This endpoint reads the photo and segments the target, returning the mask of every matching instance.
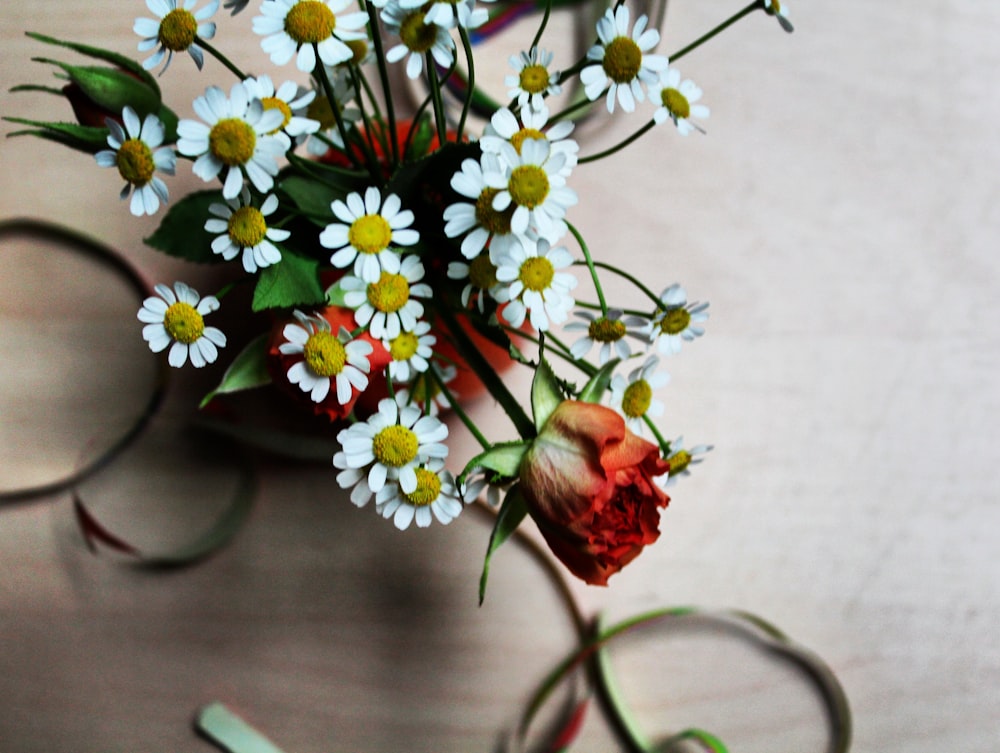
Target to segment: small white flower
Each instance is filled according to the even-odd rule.
[[[500,503],[501,494],[505,493],[511,484],[495,484],[490,482],[495,476],[495,472],[486,469],[476,468],[467,476],[463,486],[460,490],[463,501],[467,504],[473,503],[485,492],[487,505],[496,508]]]
[[[298,70],[309,73],[315,69],[317,52],[321,62],[331,66],[351,58],[354,53],[346,42],[365,38],[365,32],[358,31],[366,26],[368,18],[365,12],[341,13],[350,5],[350,0],[265,0],[260,9],[261,15],[254,18],[252,24],[253,32],[264,37],[261,47],[275,65],[285,65],[295,56]]]
[[[419,233],[410,227],[415,217],[411,211],[401,209],[401,200],[396,194],[389,194],[383,202],[381,192],[376,186],[367,187],[364,197],[355,192],[348,195],[344,201],[336,200],[330,205],[334,214],[341,222],[327,225],[318,238],[324,248],[335,250],[330,259],[331,264],[338,268],[347,268],[353,264],[353,274],[367,283],[378,282],[383,271],[395,274],[400,270],[400,255],[392,246],[413,246],[419,239]]]
[[[417,467],[433,459],[446,459],[449,450],[443,442],[448,437],[448,427],[435,417],[425,415],[415,406],[399,407],[391,397],[379,401],[378,410],[367,421],[357,423],[340,431],[337,438],[342,447],[343,456],[337,466],[346,469],[368,469],[364,481],[371,492],[377,494],[385,485],[387,480],[398,481],[403,492],[412,494],[417,488]],[[338,483],[345,487],[338,476]]]
[[[355,99],[357,93],[347,68],[340,66],[332,68],[327,67],[326,71],[333,88],[334,105],[332,105],[319,83],[315,83],[312,92],[315,96],[306,112],[307,117],[318,122],[320,126],[316,132],[309,135],[306,145],[307,152],[320,157],[329,151],[331,142],[337,149],[344,149],[345,145],[339,129],[333,107],[337,107],[337,112],[346,129],[350,129],[351,125],[362,118],[361,110],[356,106],[349,106]]]
[[[165,72],[171,61],[174,52],[187,51],[200,71],[204,60],[203,51],[196,43],[198,38],[205,40],[215,37],[216,23],[207,21],[218,9],[220,0],[212,0],[198,12],[192,12],[198,0],[184,0],[183,7],[178,7],[179,0],[146,0],[147,8],[160,19],[137,18],[132,30],[144,39],[138,44],[138,52],[146,52],[158,46],[157,51],[143,62],[143,68],[149,70],[157,66],[166,56],[166,62],[161,72]]]
[[[600,316],[594,312],[586,310],[577,310],[574,315],[582,321],[573,321],[565,326],[565,330],[573,332],[580,331],[587,333],[571,346],[570,351],[574,358],[581,359],[587,355],[595,344],[599,344],[599,364],[602,365],[608,362],[613,356],[623,360],[631,357],[631,348],[624,336],[631,334],[622,318],[624,313],[618,309],[609,309],[606,316]]]
[[[690,118],[707,119],[710,113],[708,106],[697,103],[702,95],[702,90],[689,79],[681,80],[681,73],[675,68],[669,68],[657,83],[650,86],[649,93],[651,102],[659,101],[661,105],[654,113],[654,120],[658,125],[669,120],[673,121],[681,135],[686,135],[695,129],[701,130],[699,126],[691,122]]]
[[[426,21],[426,13],[419,8],[408,9],[395,2],[389,2],[381,12],[381,17],[385,24],[386,32],[400,36],[400,42],[386,50],[385,57],[387,62],[396,63],[409,55],[406,65],[406,75],[412,80],[417,79],[423,71],[425,53],[430,52],[436,63],[446,69],[453,63],[455,45],[454,41],[446,28]]]
[[[176,156],[172,148],[161,146],[165,132],[163,124],[155,114],[148,114],[141,123],[136,112],[127,105],[122,114],[124,128],[111,118],[105,121],[109,131],[107,142],[111,149],[98,152],[95,156],[97,164],[103,167],[117,167],[120,175],[126,182],[119,196],[123,200],[131,194],[130,211],[134,216],[152,215],[158,210],[160,202],[166,203],[168,199],[168,189],[164,182],[155,175],[156,171],[171,175],[175,174]]]
[[[441,384],[448,385],[457,375],[457,369],[454,365],[432,362],[429,369],[423,372],[415,374],[407,386],[397,389],[395,393],[396,402],[401,406],[415,405],[420,408],[428,415],[435,416],[439,415],[441,411],[450,409],[451,404],[441,388]],[[457,397],[452,391],[452,397]]]
[[[549,330],[551,324],[565,321],[575,302],[569,292],[577,286],[577,280],[573,275],[558,271],[572,266],[573,257],[565,247],[551,248],[545,239],[516,248],[497,262],[497,280],[504,285],[496,295],[498,302],[507,304],[502,311],[502,315],[513,327],[521,327],[527,315],[532,326],[539,331]]]
[[[549,112],[546,107],[542,106],[535,110],[523,110],[517,115],[505,107],[496,111],[487,125],[484,134],[479,141],[480,146],[484,153],[503,154],[505,144],[511,144],[519,155],[523,144],[528,139],[547,141],[552,155],[561,154],[565,159],[563,167],[558,174],[564,178],[568,177],[576,165],[579,146],[576,141],[568,138],[574,129],[574,124],[569,121],[561,121],[550,127],[547,126]]]
[[[659,295],[661,304],[650,323],[649,337],[651,342],[658,342],[659,352],[668,355],[679,354],[683,341],[691,341],[704,334],[704,328],[698,325],[708,319],[709,315],[707,311],[710,303],[688,303],[685,291],[679,284],[672,284]]]
[[[278,172],[277,158],[286,150],[282,140],[268,134],[281,125],[284,115],[277,109],[265,110],[260,100],[251,100],[246,88],[241,83],[233,84],[228,99],[221,88],[210,86],[203,95],[194,100],[193,107],[203,122],[187,119],[181,120],[178,126],[178,151],[185,156],[197,157],[192,169],[194,173],[204,181],[211,181],[225,171],[222,195],[227,199],[235,198],[243,188],[243,172],[258,190],[266,194],[273,186],[273,178]]]
[[[214,203],[209,206],[209,213],[214,216],[205,222],[206,232],[219,234],[212,242],[212,250],[228,261],[241,254],[244,270],[251,274],[281,261],[281,252],[273,243],[286,240],[291,232],[278,228],[268,227],[266,218],[278,208],[278,197],[273,194],[266,197],[259,208],[252,206],[249,188],[244,187],[239,198],[228,200],[225,204]]]
[[[282,115],[282,123],[269,134],[274,135],[283,132],[294,139],[307,136],[318,131],[320,127],[319,121],[303,116],[303,114],[316,97],[316,91],[303,91],[295,81],[286,81],[276,89],[271,78],[265,74],[255,78],[247,78],[242,82],[252,99],[260,99],[265,110],[277,109]]]
[[[423,304],[415,298],[429,298],[433,295],[430,286],[418,282],[423,278],[424,268],[418,256],[412,254],[402,257],[398,273],[382,271],[377,281],[368,283],[356,276],[345,276],[341,281],[341,288],[345,291],[344,298],[345,305],[355,310],[355,320],[360,327],[368,327],[371,336],[377,339],[394,339],[402,332],[413,332],[424,310]]]
[[[656,372],[660,359],[655,355],[650,355],[642,366],[632,371],[627,378],[617,373],[611,381],[611,405],[622,413],[629,428],[637,434],[643,433],[644,417],[656,418],[664,413],[664,404],[654,397],[654,391],[669,383],[669,374],[663,371]]]
[[[383,345],[393,358],[388,367],[389,377],[396,381],[407,381],[428,369],[429,361],[433,354],[433,346],[437,341],[436,335],[430,334],[431,324],[426,321],[418,321],[412,331],[402,332],[394,338],[384,340]]]
[[[279,347],[279,352],[285,355],[302,354],[303,359],[294,363],[287,372],[287,377],[292,384],[296,384],[316,403],[322,402],[330,392],[332,381],[339,405],[346,405],[352,399],[354,390],[361,392],[367,388],[370,365],[368,357],[374,350],[368,341],[352,338],[350,333],[342,326],[335,336],[328,321],[320,316],[310,316],[295,310],[294,315],[299,323],[288,323],[282,331],[285,341]]]
[[[219,308],[219,301],[213,296],[199,297],[198,292],[178,280],[173,289],[163,284],[156,285],[154,289],[159,297],[147,297],[136,317],[145,324],[142,334],[153,353],[161,352],[173,343],[168,356],[169,365],[179,369],[189,359],[194,367],[200,368],[217,360],[218,348],[226,346],[226,337],[219,329],[205,326],[203,317]]]
[[[489,14],[484,8],[475,8],[475,0],[432,0],[429,4],[424,0],[400,0],[400,6],[407,9],[428,6],[425,12],[424,23],[436,25],[448,30],[458,27],[466,29],[476,29],[488,20]]]
[[[511,227],[511,221],[516,207],[508,206],[503,212],[493,209],[493,200],[500,190],[486,185],[484,174],[502,175],[510,173],[501,163],[497,155],[483,153],[479,161],[472,159],[464,159],[459,170],[451,177],[450,185],[459,194],[473,200],[472,202],[457,202],[448,206],[443,213],[445,224],[444,233],[451,238],[465,235],[461,244],[461,253],[468,259],[476,258],[489,244],[490,254],[494,256],[501,255],[519,242]]]
[[[468,283],[464,287],[461,294],[461,300],[463,307],[467,307],[474,293],[476,297],[476,302],[480,313],[485,313],[485,305],[487,296],[495,300],[503,285],[497,280],[497,269],[488,254],[482,253],[467,264],[463,262],[454,261],[449,263],[447,275],[450,279],[460,280],[468,279]]]
[[[764,0],[764,10],[769,15],[775,16],[782,28],[787,32],[791,32],[795,29],[788,18],[788,10],[786,0]]]
[[[512,233],[521,236],[526,235],[530,229],[551,243],[556,243],[566,231],[564,217],[568,207],[577,204],[577,193],[566,186],[562,172],[567,160],[566,153],[554,151],[546,140],[527,139],[521,145],[519,153],[512,144],[502,144],[500,154],[501,160],[509,166],[509,171],[484,172],[484,181],[489,187],[498,189],[491,206],[498,212],[504,212],[510,205],[515,207],[510,223]]]
[[[580,72],[580,80],[584,84],[586,97],[594,101],[607,89],[606,105],[609,112],[614,113],[616,99],[626,113],[634,111],[636,102],[644,100],[643,84],[650,85],[655,83],[660,75],[669,65],[665,56],[647,54],[659,43],[659,32],[654,29],[647,29],[648,17],[642,14],[637,20],[630,36],[628,31],[629,21],[629,11],[626,5],[620,5],[613,11],[609,8],[597,24],[598,44],[590,48],[586,58],[597,63],[586,67]]]
[[[422,528],[429,526],[434,518],[446,525],[456,518],[462,511],[463,505],[459,498],[452,475],[443,468],[443,462],[439,460],[432,460],[425,465],[416,468],[417,487],[409,493],[403,491],[399,483],[390,480],[376,495],[376,511],[385,518],[392,518],[395,526],[400,530],[405,530],[412,522]]]
[[[558,83],[559,73],[548,69],[554,57],[553,53],[533,46],[530,51],[511,56],[508,62],[516,73],[505,78],[504,82],[508,89],[507,95],[512,98],[516,98],[517,104],[522,109],[529,107],[535,111],[544,107],[544,97],[560,94],[562,89]]]
[[[704,461],[704,456],[714,448],[712,444],[698,444],[686,450],[683,445],[683,437],[677,437],[670,445],[670,454],[666,459],[671,465],[668,475],[655,477],[654,481],[663,487],[675,485],[679,477],[691,475],[690,466],[698,464]]]

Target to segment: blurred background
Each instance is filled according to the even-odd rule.
[[[704,90],[707,135],[658,128],[611,160],[579,167],[570,180],[581,202],[570,214],[597,258],[620,264],[657,288],[679,281],[692,299],[711,301],[707,334],[667,364],[665,434],[716,446],[708,459],[673,488],[661,539],[603,589],[570,584],[585,612],[619,619],[656,607],[687,604],[748,609],[773,621],[832,665],[853,704],[856,750],[990,751],[1000,737],[999,558],[1000,319],[994,314],[1000,287],[998,154],[1000,5],[969,0],[812,3],[790,3],[791,35],[757,12],[678,63]],[[0,508],[0,749],[19,753],[209,750],[189,729],[196,708],[217,699],[236,709],[288,752],[488,750],[517,717],[531,689],[574,644],[572,623],[548,574],[525,548],[505,547],[495,559],[485,607],[476,608],[477,579],[490,521],[471,509],[450,526],[400,533],[372,512],[351,506],[325,464],[294,464],[253,456],[258,478],[254,511],[229,548],[194,569],[152,573],[85,550],[67,492]],[[101,452],[140,415],[160,372],[133,319],[141,301],[117,270],[59,247],[3,237],[0,283],[0,475],[3,492],[58,479]],[[725,631],[685,625],[638,634],[612,651],[622,689],[650,736],[695,725],[715,732],[735,751],[823,751],[827,732],[817,696],[795,670]],[[194,404],[223,372],[175,374],[163,408],[139,440],[78,490],[102,521],[146,550],[170,549],[212,521],[241,483],[244,461],[237,452],[207,453],[184,430]],[[160,255],[142,245],[160,218],[135,219],[118,200],[119,176],[58,145],[23,137],[0,139],[0,219],[28,216],[68,225],[115,248],[147,281],[216,284],[207,270]],[[7,93],[17,83],[54,83],[36,57],[73,58],[23,36],[26,29],[136,55],[133,20],[148,13],[141,2],[39,0],[0,7],[0,115],[42,120],[69,119],[67,104],[45,94]],[[741,3],[670,1],[659,52],[677,50],[741,7]],[[218,14],[217,46],[252,70],[301,79],[293,69],[274,71],[250,29],[257,3],[238,17]],[[160,79],[166,101],[184,118],[207,84],[230,81],[211,58],[201,73],[182,55]],[[582,155],[601,151],[639,124],[620,114],[608,126],[581,126]],[[528,21],[502,37],[494,79],[534,30]],[[599,714],[589,715],[580,750],[608,750],[612,744]],[[487,399],[472,406],[477,421],[504,431],[498,410]],[[182,163],[170,187],[173,198],[202,185]]]

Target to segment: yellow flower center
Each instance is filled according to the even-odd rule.
[[[261,100],[264,110],[278,109],[284,117],[282,123],[276,128],[268,132],[270,135],[276,133],[288,125],[293,115],[288,103],[276,97],[266,97]]]
[[[424,373],[417,376],[410,385],[410,393],[412,403],[423,408],[431,403],[441,392],[437,380]]]
[[[405,499],[412,505],[418,507],[429,505],[435,501],[440,494],[441,486],[440,480],[437,474],[424,468],[416,468],[417,484],[416,489],[410,493],[404,493]]]
[[[606,317],[601,317],[592,321],[588,327],[588,334],[590,338],[596,342],[607,343],[615,342],[621,339],[626,333],[626,326],[622,321],[609,319]]]
[[[690,104],[688,99],[676,88],[664,88],[661,92],[661,101],[663,105],[674,118],[683,119],[690,117]]]
[[[348,40],[345,43],[352,52],[352,58],[345,62],[349,64],[360,65],[368,53],[368,44],[366,39],[359,39],[357,40]]]
[[[329,130],[336,126],[336,119],[329,99],[324,96],[317,96],[309,105],[306,112],[308,118],[315,120],[319,122],[322,130]]]
[[[547,258],[539,257],[531,257],[522,264],[519,271],[519,279],[527,289],[537,292],[541,292],[547,289],[554,277],[554,268]]]
[[[259,209],[249,206],[239,208],[233,212],[228,221],[227,233],[234,244],[242,248],[254,247],[264,240],[267,229],[266,221]]]
[[[531,94],[541,93],[545,91],[549,82],[549,74],[547,70],[544,66],[537,64],[533,64],[524,67],[519,75],[519,83],[522,90]]]
[[[169,306],[164,316],[164,327],[171,338],[184,344],[191,344],[198,340],[204,332],[204,321],[202,315],[188,303],[179,301]]]
[[[209,149],[212,155],[226,165],[231,167],[246,164],[253,155],[256,144],[256,135],[252,127],[244,121],[238,118],[226,118],[218,121],[212,128],[209,134]]]
[[[347,354],[344,346],[334,334],[324,331],[317,331],[310,336],[304,346],[304,360],[313,373],[322,377],[330,377],[341,373],[347,361]]]
[[[381,464],[388,467],[402,467],[413,461],[417,457],[418,445],[418,440],[414,432],[407,428],[400,425],[392,425],[381,430],[373,439],[373,453],[377,461]]]
[[[117,166],[121,177],[131,184],[141,187],[145,185],[152,179],[155,169],[155,165],[150,148],[141,139],[127,139],[117,152]]]
[[[488,254],[482,254],[471,261],[469,268],[469,278],[473,287],[482,290],[488,290],[498,283],[496,274],[497,270],[496,266],[490,260]]]
[[[641,379],[628,386],[624,392],[622,402],[622,409],[624,414],[630,418],[637,418],[643,416],[649,408],[652,398],[652,390],[648,382],[643,379]]]
[[[388,222],[380,215],[364,215],[355,220],[349,229],[348,240],[351,246],[361,253],[376,254],[386,249],[390,243],[392,230]]]
[[[528,139],[541,140],[546,140],[545,135],[539,130],[531,128],[523,128],[511,137],[511,142],[515,149],[520,154],[523,142]]]
[[[409,15],[402,21],[399,32],[401,40],[410,52],[423,53],[429,51],[435,42],[437,35],[436,25],[425,23],[425,14],[418,11]]]
[[[391,340],[389,351],[394,361],[406,361],[415,355],[419,346],[419,339],[416,334],[409,332],[404,332]]]
[[[534,165],[523,165],[514,169],[509,180],[508,189],[515,204],[532,209],[543,203],[548,194],[549,188],[548,176],[542,168]]]
[[[770,7],[766,9],[769,13],[773,14],[777,14],[781,12],[781,5],[780,0],[771,0]]]
[[[408,281],[403,275],[390,273],[382,271],[379,281],[367,285],[367,298],[370,304],[377,310],[384,313],[392,313],[401,309],[408,301],[410,291]]]
[[[683,471],[691,463],[691,456],[687,451],[682,449],[672,455],[667,459],[670,465],[669,472],[670,475],[674,475]]]
[[[681,307],[666,310],[659,324],[662,333],[669,335],[677,335],[684,331],[688,326],[690,322],[690,314],[685,308]]]
[[[642,59],[642,52],[636,43],[628,37],[617,37],[606,46],[604,58],[602,62],[605,72],[612,81],[619,84],[626,83],[634,80],[640,71]]]
[[[500,213],[492,207],[493,201],[499,190],[494,188],[485,188],[477,199],[475,207],[475,217],[478,224],[492,234],[508,235],[511,231],[511,220],[515,209],[512,205]]]
[[[158,40],[167,49],[173,51],[182,51],[187,49],[196,39],[198,23],[193,14],[183,9],[176,9],[169,12],[161,21],[158,33]]]
[[[297,44],[316,44],[329,38],[333,33],[336,27],[336,17],[327,5],[319,0],[299,0],[288,12],[285,18],[285,31]]]

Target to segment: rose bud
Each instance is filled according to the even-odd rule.
[[[530,513],[552,551],[575,575],[592,585],[606,585],[608,577],[617,572],[639,554],[643,547],[658,539],[659,508],[668,506],[669,498],[653,481],[653,477],[667,473],[670,465],[661,458],[658,447],[629,431],[620,415],[607,407],[575,401],[562,401],[550,415],[520,465],[521,488]]]

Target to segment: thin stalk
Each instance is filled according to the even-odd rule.
[[[628,146],[632,143],[637,140],[655,126],[655,120],[650,120],[643,126],[634,133],[617,144],[601,152],[587,156],[578,159],[578,164],[583,164],[601,159],[614,154]]]
[[[482,433],[467,414],[456,397],[447,387],[440,374],[431,366],[427,372],[433,378],[439,389],[449,403],[453,411],[480,444],[485,451],[493,446],[489,441]]]
[[[551,15],[552,5],[552,0],[546,0],[543,16],[538,29],[528,49],[537,48]]]
[[[244,73],[223,54],[207,42],[202,37],[196,37],[195,44],[211,54],[217,60],[221,63],[241,81],[247,78],[247,75]]]
[[[595,261],[594,266],[605,269],[620,276],[633,284],[652,300],[657,306],[661,306],[660,298],[634,276],[604,262]]]
[[[763,0],[755,0],[747,6],[711,30],[694,41],[668,57],[669,61],[673,63],[714,37],[730,26],[757,9],[764,10],[764,5]]]
[[[396,118],[392,93],[389,81],[388,69],[383,47],[376,9],[373,4],[367,2],[366,7],[369,18],[369,26],[382,88],[386,105],[386,111],[390,136],[390,142],[393,170],[399,165],[401,158],[398,142],[396,138]]]
[[[319,62],[315,69],[318,73],[321,85],[330,105],[331,111],[334,117],[337,128],[344,145],[344,153],[355,167],[359,169],[367,167],[370,174],[378,183],[377,166],[373,164],[366,166],[355,156],[351,150],[346,127],[335,95],[333,86],[326,71],[324,64],[319,59],[318,49],[315,56]]]
[[[465,53],[467,61],[468,69],[466,96],[463,105],[457,129],[457,139],[460,143],[463,137],[465,125],[471,105],[472,100],[475,87],[475,70],[474,59],[471,44],[467,30],[460,26],[459,33]],[[457,9],[452,11],[457,13]]]
[[[603,290],[595,268],[595,265],[587,245],[579,231],[572,224],[567,222],[567,226],[575,238],[581,249],[593,281],[596,293],[600,304],[603,317],[607,317],[608,309]]]
[[[431,52],[425,53],[425,64],[433,107],[439,142],[443,145],[447,142],[447,125],[445,117],[443,102],[441,94],[440,81],[437,75],[437,70]]]

